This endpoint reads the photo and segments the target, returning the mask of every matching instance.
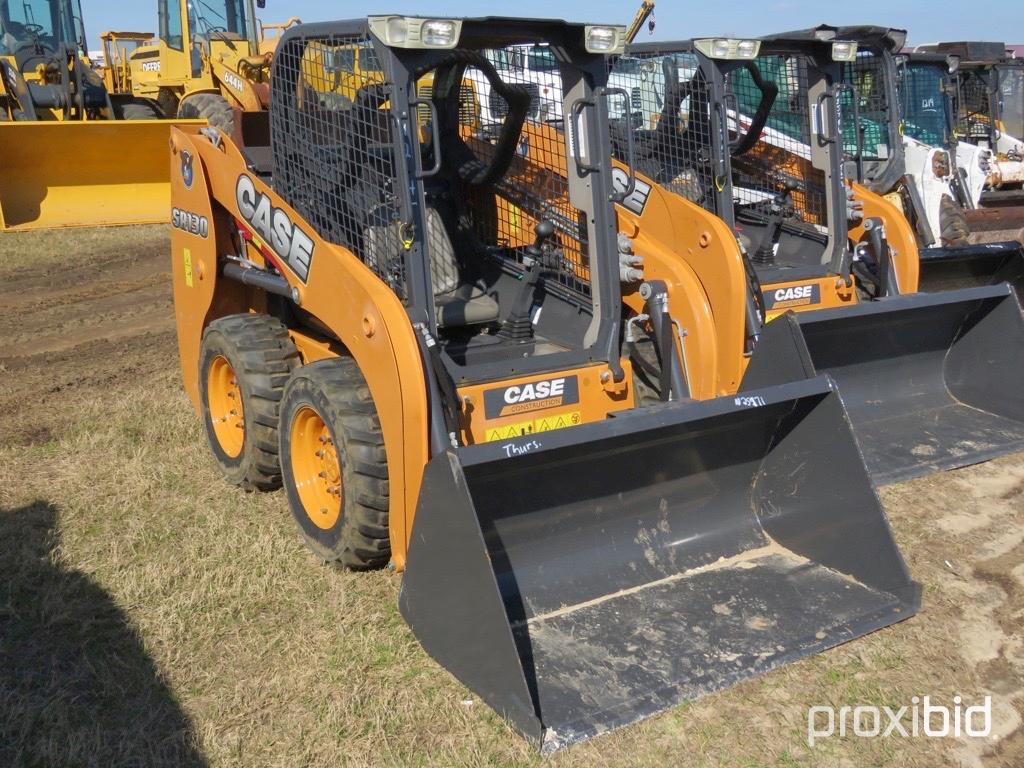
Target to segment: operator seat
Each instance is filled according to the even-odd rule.
[[[384,104],[388,99],[387,91],[375,83],[359,89],[350,113],[346,136],[351,148],[342,176],[356,182],[348,193],[351,210],[371,212],[364,220],[365,263],[380,275],[389,272],[388,266],[402,259],[404,250],[399,231],[399,225],[390,204],[382,193],[393,176],[393,158],[390,149],[393,145],[392,123]],[[448,329],[495,322],[499,317],[499,306],[482,282],[470,279],[458,260],[443,217],[436,208],[428,206],[425,215],[425,238],[430,261],[430,272],[435,301],[435,315],[438,326]]]
[[[484,324],[497,321],[499,316],[499,305],[481,281],[469,280],[459,263],[442,216],[434,207],[427,207],[425,218],[425,240],[430,259],[430,275],[434,293],[436,322],[439,328],[453,328]],[[401,255],[404,249],[399,234],[397,221],[385,225],[369,226],[366,230],[366,264],[379,273],[382,266]]]

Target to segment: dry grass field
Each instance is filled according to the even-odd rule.
[[[924,608],[913,619],[542,761],[493,713],[422,652],[395,609],[400,576],[390,572],[346,573],[323,567],[301,546],[281,493],[249,494],[228,486],[218,475],[199,424],[180,387],[169,286],[168,234],[161,226],[0,236],[0,766],[643,766],[919,766],[1020,767],[1024,754],[1024,454],[884,489],[881,496],[913,575],[924,585]],[[807,707],[828,704],[899,706],[924,693],[948,702],[957,693],[969,704],[991,695],[995,734],[992,739],[832,738],[807,746]]]

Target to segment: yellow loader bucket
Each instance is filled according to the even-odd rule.
[[[48,122],[0,122],[0,156],[3,160],[0,176],[0,231],[11,231],[82,226],[103,226],[167,222],[170,217],[169,148],[170,126],[185,123],[205,124],[205,121],[147,120]]]

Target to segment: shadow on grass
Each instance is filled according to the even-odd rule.
[[[0,766],[206,766],[206,761],[195,745],[193,726],[143,647],[137,633],[108,594],[88,576],[58,563],[57,508],[46,502],[15,509],[0,508]]]

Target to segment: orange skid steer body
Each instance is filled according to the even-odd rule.
[[[248,489],[283,487],[301,536],[318,558],[358,569],[392,564],[404,572],[398,607],[424,649],[543,752],[551,752],[908,617],[921,598],[898,552],[830,376],[812,375],[743,391],[749,280],[727,225],[714,219],[692,228],[696,205],[671,219],[672,194],[653,188],[644,215],[626,215],[621,205],[643,181],[612,163],[607,121],[605,52],[620,50],[625,28],[523,19],[431,19],[391,16],[293,27],[277,43],[263,144],[243,145],[213,130],[180,129],[172,133],[173,281],[184,386],[204,423],[214,458],[228,479]],[[540,97],[512,71],[496,69],[492,52],[545,48],[561,69],[561,85]],[[371,50],[379,66],[362,82],[340,81],[309,66],[309,50]],[[492,106],[488,137],[465,130],[469,87]],[[561,129],[538,121],[538,115],[565,115]],[[678,242],[688,256],[681,260],[664,242]]]
[[[840,389],[873,480],[886,483],[986,460],[1024,447],[1024,397],[1017,394],[1024,382],[1024,327],[1019,300],[1005,283],[926,295],[918,292],[921,267],[915,233],[891,201],[848,179],[843,147],[850,89],[843,81],[844,61],[833,60],[833,39],[810,30],[744,42],[745,58],[717,51],[711,39],[630,46],[624,58],[612,61],[610,78],[641,97],[608,114],[614,154],[624,170],[629,152],[641,190],[620,203],[620,221],[634,221],[641,253],[655,245],[641,235],[650,232],[657,243],[671,245],[669,230],[658,231],[659,220],[694,221],[698,231],[712,231],[699,218],[717,221],[729,232],[719,247],[745,269],[756,300],[747,315],[749,367],[744,369],[743,387],[793,380],[828,372]],[[686,262],[693,250],[683,241],[675,251]]]

